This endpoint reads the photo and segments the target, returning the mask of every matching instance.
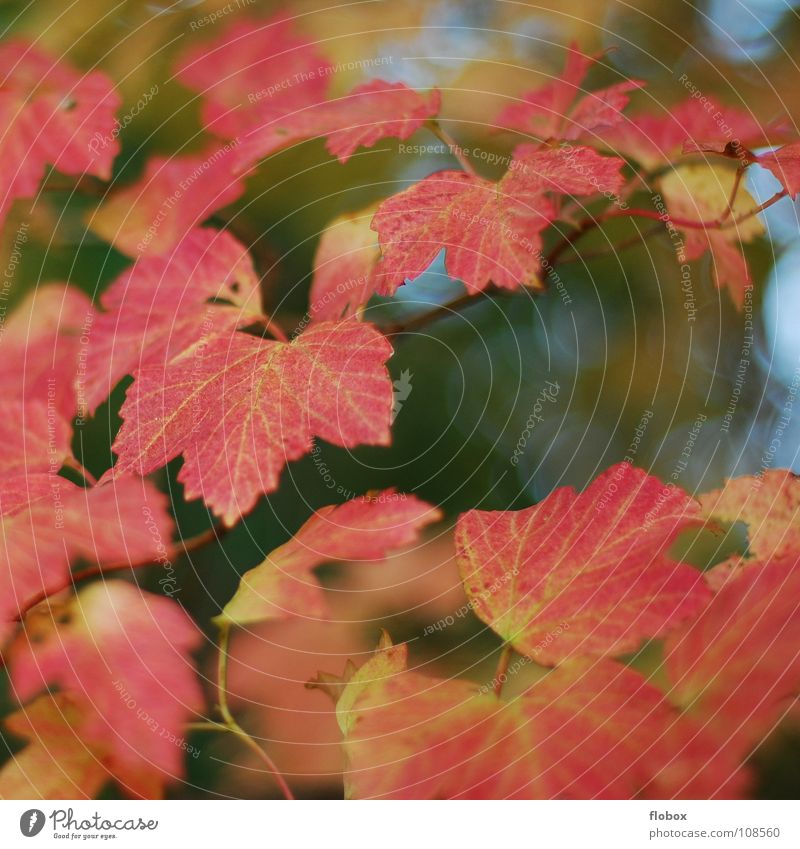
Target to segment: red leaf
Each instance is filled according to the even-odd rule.
[[[79,716],[72,719],[71,726],[88,747],[106,744],[105,765],[130,796],[159,797],[166,780],[182,777],[185,754],[185,722],[202,706],[202,697],[189,654],[200,643],[200,633],[175,601],[144,592],[122,580],[91,584],[68,601],[41,606],[26,622],[25,629],[12,646],[9,657],[10,678],[17,698],[23,702],[47,687],[56,685],[82,708]]]
[[[181,83],[203,95],[203,117],[205,125],[218,135],[231,138],[245,134],[255,126],[262,125],[267,114],[282,115],[324,101],[331,81],[333,68],[310,40],[298,33],[294,21],[283,18],[278,14],[263,24],[250,21],[237,22],[225,29],[217,40],[190,47],[180,58],[176,74]]]
[[[586,93],[581,85],[587,73],[598,58],[584,55],[574,42],[569,48],[563,73],[560,77],[545,85],[522,95],[521,102],[514,103],[501,111],[496,120],[497,125],[529,134],[541,140],[554,139],[574,140],[587,135],[593,135],[595,131],[609,128],[623,122],[622,112],[629,102],[628,92],[642,87],[644,83],[635,80],[625,81],[591,93]]]
[[[310,314],[315,321],[336,320],[350,315],[366,303],[378,289],[380,278],[375,268],[380,256],[377,237],[369,225],[376,209],[371,207],[360,212],[345,214],[335,219],[323,232],[314,258],[313,277],[310,294]]]
[[[787,699],[796,696],[800,683],[800,654],[797,650],[800,640],[800,575],[797,571],[796,556],[765,565],[753,564],[723,584],[707,609],[686,628],[671,635],[665,647],[667,669],[674,686],[673,693],[679,704],[711,733],[721,746],[741,760],[770,733],[787,708]]]
[[[148,161],[144,174],[137,182],[116,192],[93,213],[88,223],[93,231],[125,254],[134,257],[144,254],[164,254],[180,243],[194,227],[218,210],[238,199],[244,193],[244,183],[236,169],[238,160],[237,145],[233,143],[211,146],[201,153],[174,157],[154,157]]]
[[[571,661],[548,674],[519,697],[508,703],[466,681],[432,679],[406,670],[406,646],[385,647],[355,673],[345,687],[336,709],[348,763],[345,784],[347,798],[441,799],[446,798],[504,799],[509,798],[630,798],[643,795],[661,799],[680,794],[687,776],[694,780],[694,789],[712,795],[715,791],[735,793],[741,782],[730,777],[729,763],[711,762],[712,750],[702,742],[677,731],[678,715],[639,674],[611,661]]]
[[[88,343],[88,335],[93,325],[95,314],[88,296],[64,284],[46,284],[33,291],[17,308],[6,323],[0,337],[0,391],[5,399],[41,404],[53,410],[64,420],[71,420],[81,404],[75,386],[82,378]]]
[[[97,795],[109,777],[108,771],[101,761],[103,746],[96,740],[97,745],[91,745],[76,734],[74,727],[80,723],[81,707],[63,693],[44,695],[3,721],[10,732],[28,741],[28,745],[21,751],[13,755],[0,769],[0,799],[37,799],[52,800],[91,799]]]
[[[3,406],[3,415],[0,419],[0,445],[4,446],[0,459],[0,474],[4,477],[49,471],[56,473],[71,453],[72,432],[69,421],[60,415],[55,406],[36,400],[24,402],[5,399]]]
[[[0,125],[3,129],[0,139],[0,222],[4,218],[11,203],[17,198],[34,197],[49,165],[64,173],[77,176],[88,174],[109,180],[113,160],[120,146],[112,132],[116,128],[115,113],[121,102],[107,76],[101,72],[81,73],[30,44],[18,41],[9,41],[0,46]]]
[[[378,232],[383,258],[377,270],[383,275],[380,294],[391,294],[407,279],[413,280],[425,271],[442,248],[447,249],[446,266],[448,275],[463,280],[468,290],[481,291],[491,283],[502,288],[514,289],[521,285],[540,287],[541,233],[558,215],[550,193],[586,195],[602,191],[617,191],[621,185],[621,160],[601,156],[588,148],[534,150],[532,146],[521,145],[507,174],[497,183],[459,171],[437,172],[381,203],[371,226]]]
[[[64,478],[53,475],[32,476],[18,484],[16,497],[2,498],[4,514],[2,522],[3,542],[0,552],[0,646],[22,610],[42,594],[55,592],[68,584],[70,564],[79,558],[97,563],[128,561],[133,563],[157,559],[171,538],[173,523],[167,512],[167,498],[148,482],[131,478],[120,480],[112,485],[82,489]],[[26,493],[31,497],[30,503],[26,505],[21,501]]]
[[[246,249],[230,234],[209,229],[192,230],[167,256],[143,256],[118,278],[101,297],[101,303],[107,312],[100,314],[92,330],[84,386],[86,402],[92,411],[107,396],[122,377],[147,364],[163,362],[197,344],[214,332],[221,333],[260,318],[259,281]],[[222,300],[236,308],[208,304],[210,299]]]
[[[245,138],[237,153],[244,168],[248,168],[257,160],[306,140],[319,137],[327,137],[326,149],[345,164],[360,146],[370,147],[384,138],[394,137],[406,140],[440,110],[440,93],[434,89],[426,98],[402,83],[388,83],[378,79],[358,86],[349,93],[335,100],[303,106],[297,111],[277,112],[272,108]]]
[[[779,181],[786,190],[791,198],[796,199],[800,191],[800,142],[796,142],[756,157],[758,164],[768,169]]]
[[[229,527],[253,507],[261,494],[276,490],[283,465],[310,452],[314,435],[346,448],[362,444],[385,445],[389,443],[393,387],[384,363],[392,353],[388,341],[372,327],[351,319],[340,323],[322,323],[312,326],[290,343],[266,341],[241,333],[210,336],[201,346],[173,358],[168,364],[141,367],[121,411],[124,422],[112,449],[120,456],[114,471],[117,476],[132,470],[155,470],[182,453],[186,461],[179,475],[187,499],[202,498]]]
[[[726,480],[723,488],[701,495],[699,501],[706,515],[727,523],[746,522],[748,529],[749,545],[748,549],[751,556],[765,562],[774,558],[780,559],[797,556],[800,551],[800,526],[797,521],[800,508],[800,479],[789,470],[768,470],[757,476],[744,476]]]
[[[580,495],[568,486],[557,490],[535,506],[516,512],[469,511],[458,518],[456,543],[462,579],[476,614],[519,651],[544,664],[556,664],[571,656],[620,654],[637,648],[642,639],[659,636],[702,610],[711,597],[699,571],[669,558],[667,549],[682,530],[702,522],[699,505],[681,490],[623,462],[607,470]]]
[[[322,588],[311,571],[323,563],[336,560],[382,560],[390,551],[414,543],[421,528],[442,518],[440,511],[415,497],[397,493],[392,489],[355,498],[341,505],[332,505],[319,509],[288,542],[271,552],[263,563],[244,574],[234,597],[225,607],[219,619],[241,625],[271,619],[284,619],[294,616],[322,618],[327,616],[327,605]]]
[[[691,98],[664,108],[663,114],[640,114],[609,130],[598,132],[609,144],[615,153],[633,158],[649,170],[654,170],[665,163],[674,160],[683,150],[704,149],[709,140],[725,138],[723,145],[735,141],[745,149],[769,144],[769,138],[778,139],[784,137],[786,130],[782,124],[761,125],[749,111],[723,106],[708,98],[703,102],[698,98]]]

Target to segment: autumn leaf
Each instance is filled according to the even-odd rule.
[[[29,475],[18,481],[14,492],[7,495],[0,485],[0,503],[3,509],[2,527],[3,541],[0,551],[0,646],[13,628],[13,622],[29,605],[44,593],[56,592],[69,584],[69,566],[79,558],[95,563],[140,562],[157,559],[169,543],[173,530],[173,523],[167,511],[167,498],[148,482],[130,477],[108,485],[84,489],[57,475]],[[26,494],[30,497],[29,504],[22,501]]]
[[[700,98],[691,97],[679,103],[662,106],[662,114],[642,113],[627,119],[621,124],[598,132],[615,154],[626,156],[636,160],[647,170],[655,170],[667,163],[674,161],[683,151],[702,150],[707,148],[709,142],[722,139],[721,147],[734,140],[742,149],[766,146],[771,140],[779,141],[787,135],[788,125],[784,122],[760,123],[753,115],[751,111],[722,105],[709,96],[702,103]]]
[[[508,702],[468,681],[433,679],[407,669],[407,647],[385,645],[349,679],[336,707],[347,760],[344,789],[348,798],[440,799],[445,798],[508,799],[673,797],[682,794],[687,776],[694,781],[693,791],[731,793],[739,787],[739,776],[726,774],[727,763],[711,763],[713,751],[701,737],[675,732],[678,715],[641,675],[612,661],[573,660],[551,672],[518,697]]]
[[[100,300],[105,312],[98,315],[90,336],[83,390],[88,408],[93,411],[124,375],[133,373],[143,365],[164,362],[200,343],[203,338],[263,319],[260,310],[259,280],[246,248],[227,232],[205,228],[192,231],[166,256],[142,256],[103,293]]]
[[[516,650],[543,664],[553,665],[575,655],[616,655],[636,649],[643,639],[660,636],[702,610],[711,597],[700,572],[669,557],[668,548],[682,530],[702,523],[700,505],[678,488],[667,484],[623,462],[605,471],[580,495],[570,487],[559,488],[537,505],[518,511],[469,511],[458,518],[456,544],[461,576],[475,613]]]
[[[733,301],[741,310],[747,289],[751,284],[751,278],[740,245],[753,240],[764,232],[763,225],[755,215],[737,223],[737,219],[750,213],[757,205],[745,188],[739,187],[727,223],[721,227],[715,225],[726,213],[736,177],[734,171],[723,166],[707,164],[680,165],[659,180],[659,185],[671,218],[708,223],[707,227],[691,228],[675,225],[683,237],[683,244],[675,246],[679,263],[698,259],[708,252],[712,255],[715,279],[718,287],[727,287]]]
[[[542,140],[553,139],[577,140],[582,137],[593,136],[596,131],[615,126],[623,121],[622,113],[629,101],[629,92],[645,86],[642,81],[628,80],[588,94],[581,86],[589,70],[599,58],[584,55],[574,42],[568,50],[565,66],[561,76],[549,83],[522,95],[520,100],[504,108],[495,120],[498,126],[517,130]]]
[[[371,147],[379,141],[391,137],[406,140],[429,120],[438,114],[440,107],[440,94],[436,89],[426,97],[411,89],[403,83],[389,83],[377,79],[358,86],[342,97],[282,113],[271,110],[263,119],[262,123],[245,136],[237,153],[244,169],[250,168],[255,161],[311,138],[327,137],[326,149],[345,164],[359,147]]]
[[[670,696],[713,736],[720,745],[742,761],[768,736],[786,711],[800,684],[800,653],[796,650],[800,640],[800,574],[797,570],[797,551],[793,555],[764,564],[755,562],[722,584],[711,603],[694,622],[670,635],[664,649],[668,674],[674,686]]]
[[[446,250],[445,268],[450,276],[462,280],[470,292],[482,291],[491,283],[501,288],[514,289],[524,285],[540,288],[541,233],[559,214],[551,195],[590,195],[601,191],[616,192],[621,186],[621,160],[602,156],[588,148],[578,147],[537,150],[528,144],[517,148],[511,167],[498,183],[455,170],[437,172],[380,204],[372,224],[379,236],[382,258],[377,270],[382,276],[381,293],[390,294],[406,281],[414,279],[424,272],[442,248]]]
[[[0,444],[4,447],[0,459],[0,475],[5,477],[50,471],[56,473],[71,454],[72,429],[69,421],[60,414],[54,406],[38,400],[24,402],[7,399],[3,405],[3,414],[0,418]]]
[[[293,20],[283,17],[280,13],[265,22],[241,21],[228,26],[217,39],[191,46],[179,57],[175,76],[186,86],[203,95],[203,122],[212,132],[227,138],[243,135],[255,127],[262,125],[267,115],[283,115],[325,101],[332,77],[332,65],[311,41],[301,33]]]
[[[115,113],[121,101],[108,77],[99,71],[84,74],[27,42],[12,40],[0,45],[0,125],[3,129],[0,138],[0,198],[0,222],[4,219],[14,199],[35,197],[48,166],[70,176],[93,175],[102,179],[110,179],[113,160],[119,149],[115,134]]]
[[[80,705],[80,715],[71,719],[70,726],[87,747],[107,743],[103,764],[130,796],[160,797],[165,782],[182,776],[185,756],[185,723],[202,706],[202,696],[189,653],[200,644],[200,632],[174,600],[149,594],[121,580],[90,584],[69,600],[45,603],[26,618],[25,629],[9,650],[9,670],[13,691],[21,703],[54,685]]]
[[[321,619],[329,614],[323,590],[311,571],[322,563],[338,560],[382,561],[390,551],[413,543],[424,526],[440,519],[442,512],[414,496],[402,494],[390,489],[359,497],[340,505],[332,505],[319,509],[288,542],[271,552],[261,564],[243,575],[235,596],[225,607],[218,621],[240,625],[295,616]]]
[[[310,312],[315,321],[336,320],[351,315],[367,302],[373,294],[380,290],[376,266],[380,256],[377,237],[370,224],[375,212],[375,206],[356,213],[350,213],[337,217],[323,232],[313,261],[313,276],[310,294]]]
[[[748,551],[752,557],[764,562],[794,556],[800,551],[800,528],[797,521],[800,508],[800,479],[789,470],[775,469],[765,471],[759,475],[746,475],[726,480],[722,488],[699,496],[700,503],[707,517],[728,523],[743,522],[747,525],[749,542]]]
[[[7,401],[44,405],[54,415],[65,421],[71,421],[81,405],[74,386],[81,376],[85,360],[85,351],[95,314],[90,301],[86,295],[64,284],[44,284],[28,295],[9,317],[0,336],[0,390]]]
[[[234,142],[212,144],[200,153],[170,157],[153,157],[148,161],[143,175],[138,181],[111,194],[90,216],[87,223],[92,231],[128,256],[137,257],[144,254],[157,255],[165,254],[181,242],[196,226],[214,213],[238,199],[244,192],[244,183],[238,171],[237,146]]]
[[[779,181],[791,198],[796,199],[800,189],[800,143],[796,142],[784,146],[774,151],[767,152],[756,157],[756,163],[769,170]]]
[[[25,748],[14,754],[0,769],[0,799],[36,799],[53,800],[94,799],[110,776],[102,761],[104,748],[103,741],[84,741],[77,735],[75,729],[80,723],[82,707],[64,693],[41,696],[4,720],[5,727],[14,735],[27,741]]]
[[[141,367],[121,409],[123,423],[112,449],[119,455],[114,475],[155,470],[181,454],[185,461],[178,478],[184,484],[186,499],[201,498],[229,527],[253,507],[261,494],[276,490],[283,465],[310,452],[314,435],[342,447],[389,444],[393,386],[384,364],[393,351],[385,337],[369,325],[351,319],[338,323],[314,324],[289,343],[268,341],[242,333],[211,335],[203,344],[172,359],[168,364]]]

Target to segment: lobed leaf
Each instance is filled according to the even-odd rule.
[[[668,548],[682,530],[702,523],[699,504],[676,486],[667,484],[626,463],[619,463],[600,475],[582,494],[569,487],[558,489],[537,505],[518,511],[470,511],[459,517],[456,532],[457,557],[465,589],[476,614],[515,649],[542,664],[556,664],[576,655],[616,655],[636,649],[643,639],[661,636],[687,619],[700,613],[711,598],[700,571],[670,558]]]
[[[237,592],[224,609],[218,620],[239,625],[294,616],[321,618],[327,616],[327,606],[322,588],[311,571],[323,563],[336,560],[381,560],[392,550],[411,544],[424,526],[441,519],[441,512],[425,502],[390,489],[355,498],[341,505],[332,505],[319,509],[288,542],[271,552],[261,564],[243,575]]]
[[[351,319],[338,323],[322,323],[311,326],[290,343],[267,341],[242,333],[212,335],[196,348],[178,355],[167,363],[141,367],[121,409],[123,423],[112,449],[120,456],[112,474],[153,471],[181,454],[185,461],[179,476],[188,499],[201,498],[229,527],[254,506],[260,494],[275,491],[283,465],[310,452],[314,435],[346,448],[362,444],[385,445],[390,441],[392,386],[385,363],[393,351],[387,340],[373,327]]]

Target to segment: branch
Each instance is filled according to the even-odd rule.
[[[127,561],[121,561],[104,565],[97,564],[79,571],[70,573],[69,582],[55,590],[40,593],[31,600],[27,602],[16,617],[16,621],[21,621],[30,610],[51,596],[73,587],[86,580],[119,571],[129,570],[159,565],[166,560],[171,561],[200,549],[211,542],[222,538],[228,530],[226,526],[216,526],[188,540],[183,540],[172,546],[159,560],[150,560],[134,563]]]

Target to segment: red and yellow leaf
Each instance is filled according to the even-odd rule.
[[[341,505],[332,505],[319,509],[288,542],[271,552],[263,563],[243,575],[235,596],[224,608],[219,620],[239,625],[294,616],[309,618],[326,618],[328,609],[322,588],[312,573],[313,569],[325,562],[340,560],[380,561],[391,551],[413,543],[423,527],[442,518],[440,511],[414,496],[387,490],[355,498]]]
[[[102,762],[105,746],[101,740],[91,742],[81,739],[75,729],[80,723],[82,707],[64,693],[41,696],[4,720],[4,724],[11,733],[28,741],[28,745],[9,759],[0,769],[0,799],[36,799],[53,800],[94,799],[111,775]]]
[[[213,333],[220,333],[251,322],[260,317],[259,281],[246,248],[227,232],[208,229],[192,230],[167,256],[142,256],[102,294],[101,303],[105,310],[94,323],[86,365],[85,394],[89,410],[94,410],[124,375],[133,373],[144,365],[168,361]],[[229,306],[208,303],[212,300],[226,302]]]
[[[275,491],[284,464],[311,451],[314,435],[342,447],[389,444],[393,388],[385,363],[393,351],[386,338],[371,326],[351,319],[342,322],[314,324],[290,343],[267,341],[242,333],[216,335],[203,340],[203,344],[172,359],[166,366],[158,364],[140,368],[121,411],[124,422],[112,449],[119,455],[115,475],[156,470],[180,454],[185,461],[179,476],[188,499],[200,498],[230,526],[253,507],[261,494]]]
[[[79,558],[95,563],[144,562],[157,559],[168,544],[173,531],[173,523],[167,511],[167,498],[149,482],[130,477],[108,485],[84,489],[57,475],[31,475],[17,480],[16,492],[8,494],[1,490],[3,512],[0,557],[0,646],[13,628],[14,621],[34,600],[69,585],[69,566]],[[27,495],[33,500],[26,504],[23,500]]]
[[[433,174],[380,204],[372,224],[379,235],[382,257],[377,271],[382,275],[381,294],[391,294],[407,280],[413,280],[424,272],[442,249],[446,250],[446,269],[449,276],[462,280],[469,291],[481,291],[491,283],[501,288],[514,289],[524,285],[541,287],[541,233],[559,214],[551,195],[589,195],[604,191],[615,192],[621,187],[621,160],[602,156],[586,147],[539,150],[530,145],[520,145],[509,170],[498,183],[459,171],[442,171]]]
[[[237,169],[237,149],[235,143],[210,145],[204,152],[182,156],[151,158],[138,181],[115,192],[92,213],[87,225],[99,236],[127,255],[137,257],[144,254],[157,255],[165,254],[176,246],[200,223],[217,211],[238,199],[244,192],[244,183]]]
[[[657,690],[635,672],[612,661],[571,661],[551,672],[514,700],[506,701],[467,681],[434,679],[406,670],[406,646],[386,646],[357,671],[346,685],[336,708],[347,758],[345,789],[348,798],[442,799],[446,798],[509,799],[672,797],[687,794],[686,779],[693,781],[690,793],[734,795],[741,786],[741,776],[731,763],[711,762],[713,750],[692,728],[693,738],[678,725],[678,716]]]
[[[696,260],[711,251],[717,287],[727,287],[733,302],[741,309],[744,302],[746,290],[752,283],[745,259],[741,251],[741,244],[752,241],[764,232],[763,225],[755,215],[737,224],[737,219],[750,213],[757,204],[744,188],[739,188],[727,222],[721,227],[716,224],[726,213],[734,184],[735,172],[727,167],[710,164],[679,165],[658,182],[670,215],[674,218],[707,223],[707,227],[695,228],[676,226],[682,233],[686,243],[675,252],[679,261]]]
[[[458,518],[456,544],[462,579],[476,615],[520,652],[543,664],[556,664],[576,655],[615,655],[636,649],[643,639],[660,636],[705,608],[711,596],[700,571],[671,559],[667,551],[680,531],[703,522],[699,504],[674,485],[669,485],[624,462],[606,470],[580,495],[569,486],[557,490],[535,506],[519,511],[470,511]]]
[[[665,649],[667,671],[674,686],[670,696],[724,748],[742,761],[766,738],[786,712],[800,685],[800,606],[800,576],[796,552],[792,558],[777,559],[766,565],[753,563],[722,584],[710,605],[693,623],[669,636]]]
[[[504,108],[495,120],[498,126],[517,130],[542,140],[553,139],[575,140],[618,125],[623,121],[622,113],[629,101],[628,93],[642,87],[644,83],[630,79],[588,94],[581,86],[589,70],[598,58],[584,55],[573,42],[568,51],[564,69],[560,77],[545,85],[524,94],[520,101]]]
[[[109,180],[113,161],[119,147],[115,134],[115,113],[121,101],[108,77],[97,70],[84,75],[29,43],[18,41],[8,41],[0,46],[0,180],[0,223],[14,199],[34,197],[49,165],[65,174],[76,176],[88,174]]]
[[[67,601],[45,603],[27,617],[24,629],[9,651],[9,672],[15,695],[22,703],[54,684],[80,707],[80,714],[69,721],[73,731],[88,747],[105,746],[104,765],[130,796],[160,797],[165,781],[182,777],[186,753],[185,724],[202,706],[202,697],[189,653],[200,643],[200,633],[175,601],[146,593],[129,583],[114,580],[89,585]]]
[[[352,315],[380,289],[376,266],[380,257],[377,237],[370,224],[376,209],[372,207],[360,212],[345,214],[335,219],[323,232],[314,258],[313,276],[310,294],[310,314],[316,321],[335,320]]]

